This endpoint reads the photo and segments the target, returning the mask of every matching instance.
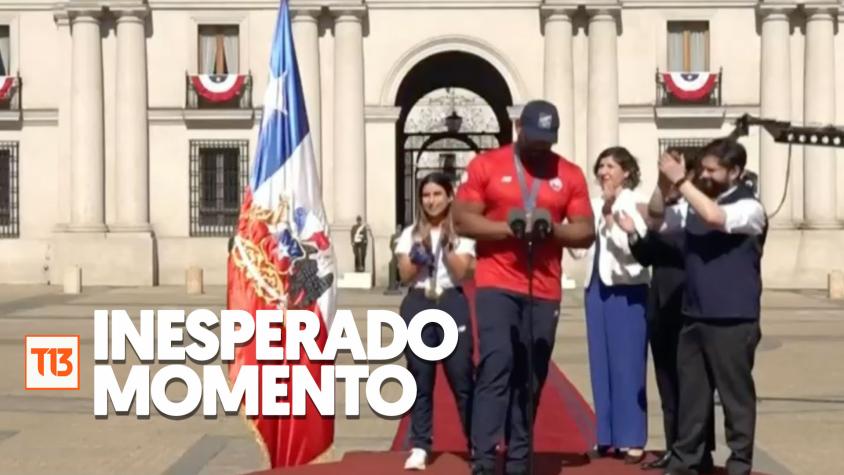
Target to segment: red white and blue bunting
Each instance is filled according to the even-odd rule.
[[[666,88],[671,95],[678,100],[692,102],[699,101],[709,96],[715,85],[718,74],[707,72],[671,72],[667,73],[663,73],[663,80]]]
[[[6,100],[10,98],[15,87],[17,82],[17,76],[0,76],[0,101]]]
[[[236,97],[242,92],[246,77],[245,75],[234,74],[222,75],[201,74],[192,76],[190,78],[194,88],[199,96],[210,102],[226,102]]]

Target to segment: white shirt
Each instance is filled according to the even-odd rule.
[[[759,235],[763,233],[766,220],[765,210],[757,199],[747,198],[728,204],[718,205],[725,212],[725,222],[723,231],[729,234],[738,234]],[[695,212],[686,200],[680,200],[676,205],[666,208],[663,223],[660,231],[665,231],[686,228],[688,214]],[[687,229],[691,234],[705,234],[713,229],[705,225]],[[716,197],[716,202],[721,201],[735,191],[734,187]]]
[[[430,236],[431,242],[433,247],[432,251],[435,257],[439,254],[439,258],[436,264],[436,282],[438,287],[442,289],[454,288],[458,284],[450,274],[444,260],[445,259],[444,252],[440,252],[440,228],[432,228]],[[413,233],[415,224],[404,229],[398,240],[395,250],[395,255],[405,254],[409,254],[413,244]],[[463,254],[475,257],[475,240],[464,237],[458,237],[454,250],[455,254]],[[430,281],[429,273],[427,269],[421,269],[416,276],[416,280],[413,285],[416,288],[427,288]]]
[[[592,199],[592,207],[595,220],[596,239],[592,246],[586,251],[571,250],[569,254],[578,259],[588,257],[584,287],[588,286],[591,280],[593,271],[594,255],[597,245],[599,250],[598,271],[600,280],[607,286],[645,284],[650,282],[650,270],[638,263],[631,253],[629,246],[628,235],[616,223],[609,229],[602,213],[604,202],[603,197]],[[611,208],[613,215],[622,211],[632,218],[638,232],[643,235],[647,231],[647,226],[636,206],[641,203],[646,203],[645,198],[633,190],[623,189],[615,200]]]

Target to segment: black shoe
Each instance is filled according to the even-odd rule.
[[[643,449],[640,454],[636,455],[632,455],[628,452],[625,453],[624,459],[624,464],[628,465],[632,465],[641,463],[646,456],[646,453]]]
[[[597,445],[594,447],[585,454],[591,460],[602,458],[608,456],[610,447],[608,446],[603,446]]]
[[[654,461],[642,464],[641,468],[644,470],[659,469],[663,469],[667,467],[671,459],[671,451],[666,451],[661,457]]]

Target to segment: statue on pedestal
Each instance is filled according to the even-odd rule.
[[[369,235],[369,229],[368,225],[364,223],[361,216],[356,216],[356,223],[351,230],[351,243],[353,248],[355,264],[355,272],[365,272],[365,261]]]

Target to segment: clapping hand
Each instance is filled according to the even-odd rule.
[[[686,176],[686,172],[684,158],[682,155],[675,155],[667,153],[664,153],[659,160],[660,179],[664,178],[669,181],[672,185],[678,183]]]
[[[630,234],[634,233],[636,231],[634,222],[631,216],[624,211],[620,211],[614,215],[615,221],[618,225],[625,233]]]
[[[410,259],[413,264],[419,266],[427,266],[433,264],[433,257],[427,250],[423,244],[419,242],[413,244],[410,251],[409,256]]]

